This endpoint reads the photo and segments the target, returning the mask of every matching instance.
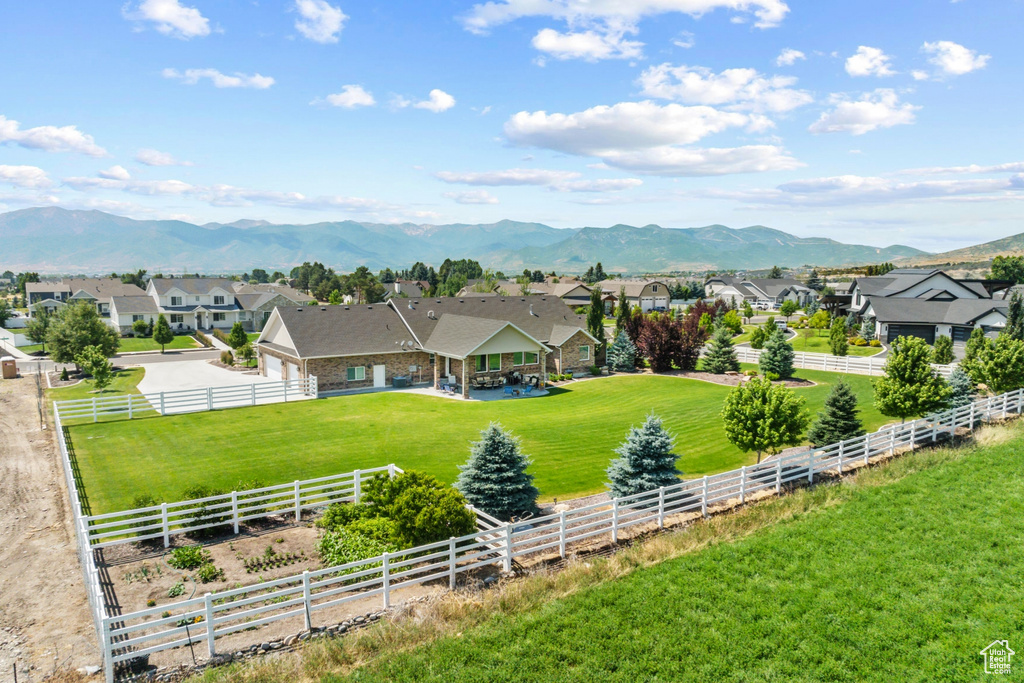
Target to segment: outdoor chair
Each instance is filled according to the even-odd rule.
[[[531,384],[527,384],[527,386],[522,390],[523,395],[530,395],[533,389],[533,385]]]
[[[514,394],[514,390],[511,386],[508,386],[504,387],[504,395],[507,396],[513,396]]]

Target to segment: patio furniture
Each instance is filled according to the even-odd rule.
[[[530,395],[533,389],[533,385],[531,384],[527,384],[527,385],[523,390],[523,395]]]
[[[512,396],[514,395],[514,391],[513,387],[507,385],[504,389],[504,395],[507,396]]]

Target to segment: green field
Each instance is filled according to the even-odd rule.
[[[651,411],[662,416],[668,429],[676,435],[680,469],[689,477],[732,469],[755,460],[726,442],[719,414],[729,387],[693,380],[662,376],[618,376],[570,384],[543,397],[465,403],[443,398],[392,392],[365,394],[220,411],[75,426],[70,428],[87,494],[94,514],[128,508],[136,494],[149,493],[164,501],[178,500],[188,484],[202,483],[229,490],[238,482],[256,480],[268,485],[396,463],[400,468],[423,470],[451,483],[469,454],[469,444],[492,419],[498,421],[522,438],[523,451],[533,457],[532,473],[544,499],[573,497],[603,491],[607,466],[630,426],[640,424]],[[813,412],[819,410],[836,374],[802,370],[799,375],[821,384],[798,391]],[[860,397],[866,426],[875,429],[886,421],[872,406],[872,385],[869,377],[846,376]]]
[[[389,636],[370,635],[349,645],[376,660],[342,680],[326,673],[346,667],[345,643],[312,646],[302,665],[308,680],[406,681],[637,682],[645,681],[740,682],[803,682],[988,681],[979,652],[995,639],[1007,639],[1012,649],[1024,642],[1024,555],[1018,551],[1024,541],[1024,429],[1019,425],[992,436],[993,445],[914,454],[839,485],[821,486],[752,508],[666,539],[687,554],[576,591],[561,600],[510,590],[508,600],[493,599],[491,612],[477,617],[480,626],[452,627],[449,635],[414,649],[402,648],[401,621]],[[276,680],[252,675],[271,671],[238,669],[218,678],[227,681]],[[715,539],[702,549],[686,552],[687,537]],[[1015,656],[1012,675],[997,678],[1020,681],[1024,666]]]
[[[800,334],[806,330],[795,330],[797,336],[789,340],[795,351],[827,354],[831,353],[829,342],[828,330],[813,330],[816,335],[807,339]],[[860,347],[850,344],[847,352],[849,356],[864,357],[877,355],[883,348],[866,346]]]
[[[118,352],[123,353],[149,351],[160,351],[161,346],[150,338],[130,337],[121,337]],[[185,335],[179,335],[174,337],[173,341],[165,346],[165,350],[178,350],[196,348],[201,346],[193,337]],[[32,354],[42,350],[42,345],[36,344],[18,348],[24,353]]]
[[[125,393],[138,394],[137,386],[144,376],[144,368],[138,367],[119,370],[115,372],[113,382],[101,393],[96,391],[93,380],[86,379],[72,386],[47,390],[47,397],[49,401],[64,401],[100,397],[106,397]]]

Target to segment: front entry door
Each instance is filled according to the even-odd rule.
[[[385,365],[373,365],[373,386],[376,388],[381,388],[385,387]]]

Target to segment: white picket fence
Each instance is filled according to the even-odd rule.
[[[66,421],[84,418],[97,422],[100,417],[113,416],[130,419],[140,417],[178,413],[197,412],[281,402],[303,398],[316,398],[318,390],[317,377],[308,378],[196,389],[154,393],[148,395],[130,394],[53,402],[55,412],[59,410]]]
[[[390,606],[394,591],[431,581],[445,581],[454,589],[458,575],[491,565],[509,571],[514,560],[547,552],[565,558],[569,546],[603,535],[616,544],[622,530],[632,527],[664,528],[668,516],[690,513],[694,518],[744,503],[757,492],[780,493],[786,483],[811,483],[824,473],[841,475],[851,467],[903,449],[933,443],[963,427],[971,431],[987,419],[1021,413],[1024,402],[1024,388],[904,424],[889,425],[873,433],[820,448],[814,448],[731,471],[517,523],[504,523],[477,511],[481,529],[472,534],[328,568],[121,615],[107,617],[100,601],[95,603],[108,682],[113,680],[114,665],[165,650],[205,642],[208,656],[216,655],[216,638],[283,619],[300,619],[307,630],[317,625],[315,614],[351,601],[377,597],[384,608]],[[76,526],[91,602],[97,586],[85,519],[76,506]]]
[[[877,376],[883,376],[886,359],[878,359],[870,357],[837,356],[825,354],[801,352],[794,352],[794,368]],[[741,346],[736,348],[737,357],[740,362],[757,364],[762,350]],[[933,364],[932,366],[942,377],[948,377],[957,365],[943,365]]]
[[[162,539],[164,548],[169,547],[171,536],[211,528],[232,526],[234,534],[238,534],[240,523],[271,517],[291,516],[296,523],[301,522],[303,512],[321,509],[333,503],[360,502],[363,481],[380,473],[387,473],[391,478],[404,471],[393,464],[381,467],[278,485],[232,492],[208,497],[84,517],[87,538],[93,549],[148,540]]]

